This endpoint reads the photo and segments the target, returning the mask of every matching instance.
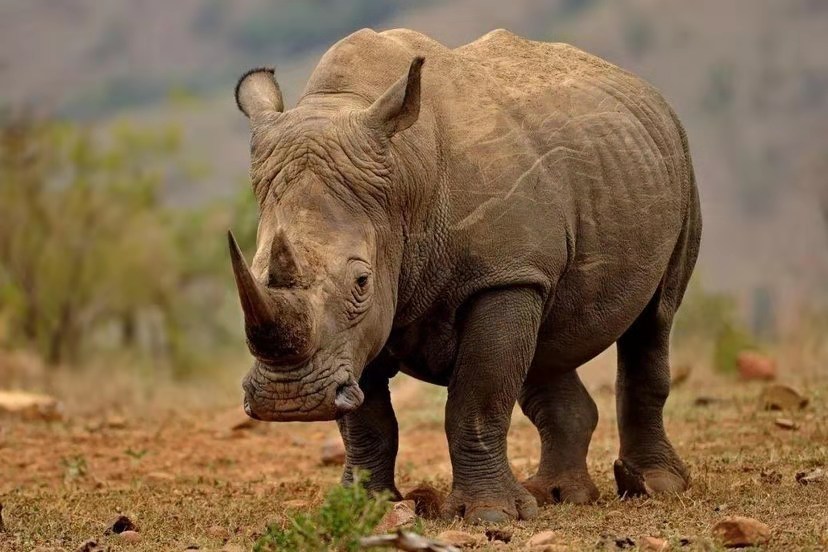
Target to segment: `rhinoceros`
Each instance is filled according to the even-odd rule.
[[[231,259],[244,315],[247,344],[255,360],[243,383],[247,414],[266,421],[336,420],[347,451],[342,483],[351,482],[355,468],[370,470],[369,488],[400,496],[394,477],[399,431],[389,394],[389,379],[399,372],[448,389],[444,418],[454,479],[441,513],[474,521],[529,519],[547,502],[591,502],[599,495],[586,467],[587,450],[599,413],[575,369],[616,343],[618,358],[616,395],[620,449],[613,471],[621,495],[681,491],[689,485],[689,472],[666,436],[661,413],[670,388],[668,345],[672,323],[698,256],[701,230],[700,204],[685,132],[671,107],[649,83],[568,44],[531,41],[499,29],[454,50],[412,30],[360,31],[340,40],[324,54],[294,109],[286,110],[272,68],[246,72],[236,87],[236,102],[251,124],[251,181],[260,212],[256,253],[249,267],[230,233]],[[515,401],[540,432],[541,454],[537,474],[521,484],[511,472],[505,441]]]

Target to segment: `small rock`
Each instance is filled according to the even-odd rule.
[[[782,474],[776,471],[772,470],[763,470],[760,474],[760,482],[771,485],[779,485],[782,481]]]
[[[686,382],[690,375],[692,370],[691,366],[686,364],[676,365],[672,370],[671,388],[675,388]]]
[[[136,531],[129,530],[121,532],[118,536],[121,542],[132,544],[136,544],[141,542],[141,534]]]
[[[741,516],[733,516],[721,520],[714,525],[713,529],[713,533],[717,540],[726,547],[731,548],[762,545],[770,540],[771,534],[770,528],[765,524],[755,519]]]
[[[407,500],[413,500],[415,504],[414,510],[417,515],[426,519],[435,519],[439,518],[443,500],[442,494],[435,487],[425,483],[408,492],[404,497]]]
[[[796,390],[784,385],[776,384],[768,386],[764,389],[760,397],[761,406],[765,410],[797,410],[805,408],[808,403],[808,399],[799,394]]]
[[[137,531],[138,529],[131,519],[124,515],[119,515],[108,527],[104,533],[105,535],[118,534],[128,531]]]
[[[709,406],[723,402],[722,399],[706,396],[699,396],[694,401],[694,406],[704,407]]]
[[[245,412],[243,407],[240,405],[223,412],[217,416],[213,424],[217,434],[222,436],[231,433],[253,428],[257,423],[257,421],[249,417]]]
[[[787,418],[777,418],[774,422],[776,426],[786,430],[794,430],[798,429],[798,425],[792,420]]]
[[[170,482],[175,480],[175,476],[171,474],[164,472],[157,472],[151,472],[146,475],[146,479],[155,482]]]
[[[377,527],[376,531],[382,533],[392,532],[407,525],[412,523],[416,519],[415,508],[415,504],[413,499],[394,503],[390,511],[382,518]]]
[[[344,444],[339,436],[338,436],[327,439],[323,444],[321,452],[321,462],[323,466],[338,465],[344,465],[346,458],[346,453]]]
[[[814,469],[803,471],[796,473],[795,478],[797,482],[803,485],[806,485],[823,481],[826,476],[826,472],[820,468],[814,468]]]
[[[535,534],[531,537],[527,543],[527,546],[531,548],[543,545],[552,544],[559,544],[560,542],[558,535],[554,531],[546,530]]]
[[[212,525],[205,530],[206,534],[210,537],[219,540],[224,540],[228,539],[230,535],[228,530],[224,527],[219,525]]]
[[[490,542],[497,542],[508,543],[512,541],[513,533],[510,529],[495,528],[485,530],[485,535]]]
[[[739,373],[743,380],[773,380],[776,376],[776,363],[774,359],[754,351],[741,351],[737,357],[736,362]]]
[[[76,550],[76,552],[104,552],[106,549],[98,545],[97,541],[93,539],[89,539],[82,544]]]
[[[646,536],[641,539],[639,546],[640,550],[654,552],[664,552],[670,549],[669,543],[663,539],[651,536]]]
[[[107,417],[105,423],[108,428],[113,429],[122,429],[126,427],[127,423],[125,418],[120,415],[114,414]]]
[[[32,420],[55,421],[63,418],[63,408],[60,402],[56,399],[47,395],[31,393],[19,391],[8,391],[0,390],[0,414],[4,414],[21,418],[25,420]]]
[[[471,534],[463,531],[455,530],[447,530],[442,532],[437,536],[437,540],[459,547],[473,547],[478,545],[482,545],[486,543],[486,539],[483,535]]]

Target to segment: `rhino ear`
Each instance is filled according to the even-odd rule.
[[[424,61],[423,57],[418,56],[412,60],[407,74],[401,78],[367,109],[367,122],[369,126],[383,132],[389,137],[408,128],[415,123],[419,116],[420,104],[420,92],[421,70]]]
[[[249,71],[240,78],[235,89],[235,97],[238,108],[249,118],[254,118],[261,114],[269,112],[283,112],[284,106],[281,91],[275,79],[275,72],[273,68],[257,68]]]

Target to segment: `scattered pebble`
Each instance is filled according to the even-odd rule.
[[[82,544],[76,550],[76,552],[104,552],[106,549],[98,545],[97,541],[93,539],[89,539]]]
[[[401,528],[410,524],[415,520],[416,516],[414,509],[415,507],[414,501],[409,500],[394,503],[390,511],[387,512],[378,525],[376,531],[381,533],[392,532],[397,529]]]
[[[485,534],[487,538],[490,542],[498,542],[507,543],[511,542],[513,536],[513,532],[508,529],[493,528],[485,530]]]
[[[826,472],[820,468],[814,468],[812,469],[798,472],[795,476],[796,481],[802,485],[806,485],[823,481],[826,477]]]
[[[107,417],[105,423],[108,428],[113,429],[124,429],[127,424],[126,419],[120,415],[114,414]]]
[[[104,533],[105,535],[116,534],[120,534],[126,531],[138,531],[137,527],[130,518],[124,515],[119,515],[107,528]]]
[[[557,534],[553,531],[549,530],[545,530],[535,534],[531,537],[527,543],[527,546],[531,548],[538,546],[550,544],[559,544],[560,540]]]
[[[228,530],[224,527],[219,525],[212,525],[206,529],[206,534],[210,537],[219,540],[225,540],[229,538],[230,534]]]
[[[435,488],[425,482],[418,487],[408,492],[404,497],[407,500],[413,500],[415,504],[415,514],[426,519],[438,519],[443,502],[443,495]]]
[[[641,539],[639,546],[640,550],[651,552],[664,552],[670,549],[669,543],[663,539],[651,536],[646,536]]]
[[[776,485],[780,484],[782,481],[782,474],[777,471],[773,470],[763,470],[760,474],[760,481],[765,484]]]
[[[339,436],[328,438],[323,444],[321,452],[321,461],[323,466],[336,465],[343,465],[346,460],[346,453],[344,444]]]
[[[777,427],[787,430],[794,430],[798,429],[798,425],[792,420],[787,418],[777,418],[774,422]]]
[[[695,399],[693,404],[696,406],[703,407],[709,406],[723,402],[722,399],[706,396],[700,396]]]
[[[12,416],[27,420],[57,421],[63,419],[63,408],[61,403],[56,399],[48,395],[31,393],[20,391],[0,390],[0,414]]]
[[[753,351],[741,351],[737,357],[736,362],[739,373],[743,380],[773,380],[776,376],[776,363],[774,359],[760,353]]]
[[[171,474],[164,472],[159,472],[157,471],[148,473],[145,477],[147,480],[155,482],[170,482],[175,480],[175,476]]]
[[[122,532],[118,534],[120,540],[125,543],[132,544],[136,544],[141,542],[141,534],[136,531],[131,530],[127,530]]]
[[[691,365],[686,364],[681,364],[676,366],[672,368],[671,388],[675,388],[686,382],[690,375],[692,371]]]
[[[243,407],[240,405],[223,412],[217,416],[213,424],[217,436],[224,437],[236,436],[241,431],[252,428],[257,424],[257,421],[247,416]]]
[[[731,548],[761,545],[768,542],[771,536],[770,528],[765,524],[755,519],[741,516],[733,516],[721,520],[715,524],[712,531],[717,540],[726,547]]]
[[[808,399],[804,397],[791,387],[779,384],[774,384],[766,387],[763,391],[760,397],[761,406],[765,410],[797,410],[805,408],[808,403]]]
[[[437,540],[442,541],[448,544],[460,547],[470,547],[486,544],[486,539],[483,535],[473,534],[457,530],[447,530],[442,532],[437,536]]]

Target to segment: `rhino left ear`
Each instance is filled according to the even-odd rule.
[[[284,108],[283,100],[280,88],[275,79],[275,72],[273,68],[257,68],[249,71],[240,78],[235,89],[235,97],[238,108],[249,118],[253,118],[263,113],[270,112],[282,112]]]
[[[420,92],[421,70],[424,61],[424,57],[418,56],[412,60],[407,75],[402,77],[367,109],[367,122],[369,126],[383,132],[389,137],[412,126],[418,118],[420,107]]]

